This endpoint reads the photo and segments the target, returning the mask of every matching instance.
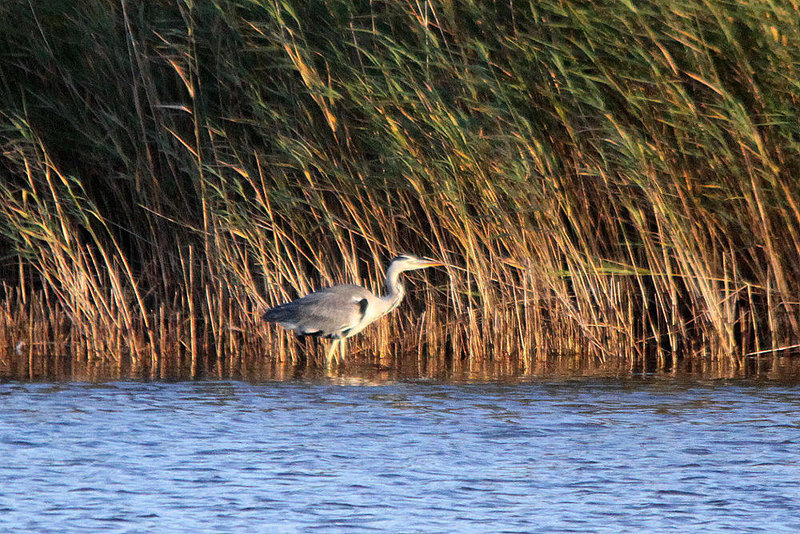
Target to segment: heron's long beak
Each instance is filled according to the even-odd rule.
[[[420,266],[423,267],[428,267],[443,266],[446,264],[442,262],[441,261],[429,258],[422,258],[422,259],[424,263]]]

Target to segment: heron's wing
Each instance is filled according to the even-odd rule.
[[[365,315],[370,299],[375,298],[369,291],[359,286],[351,285],[339,285],[320,290],[288,303],[269,309],[263,316],[265,320],[277,323],[286,328],[294,330],[299,334],[335,337],[346,335],[349,330],[358,325]]]

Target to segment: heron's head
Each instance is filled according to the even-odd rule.
[[[401,254],[393,259],[390,264],[390,266],[400,271],[405,271],[445,265],[440,261],[428,258],[421,257],[410,254]]]

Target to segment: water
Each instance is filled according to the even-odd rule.
[[[71,532],[445,532],[800,531],[800,386],[746,382],[682,382],[674,379],[584,380],[452,384],[416,381],[372,385],[320,380],[264,383],[225,382],[0,384],[0,531]]]

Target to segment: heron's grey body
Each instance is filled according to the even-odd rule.
[[[368,325],[397,307],[406,293],[399,276],[404,271],[423,268],[443,264],[437,261],[405,254],[393,259],[386,271],[386,295],[379,297],[361,286],[345,284],[325,288],[288,303],[282,304],[266,311],[263,316],[264,320],[276,323],[301,335],[309,335],[332,338],[334,341],[328,354],[329,361],[338,344],[343,357],[345,339],[358,333]]]

